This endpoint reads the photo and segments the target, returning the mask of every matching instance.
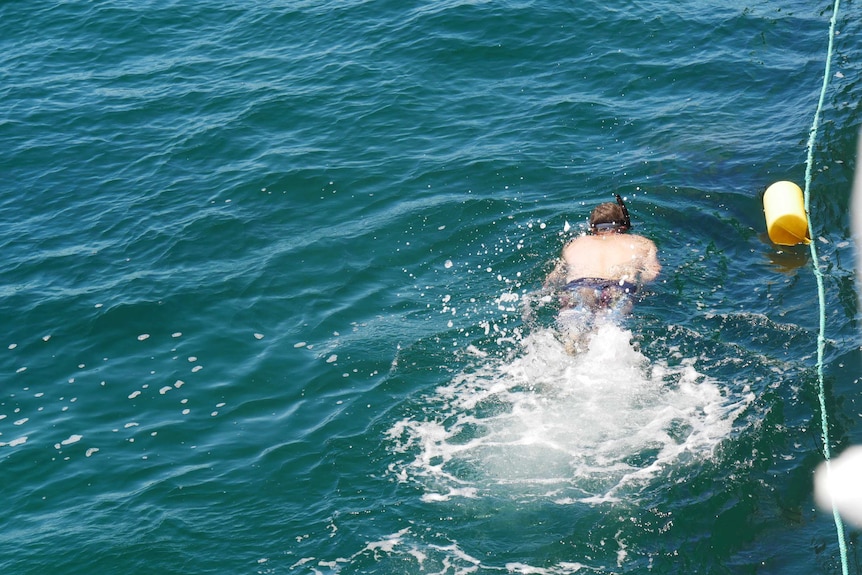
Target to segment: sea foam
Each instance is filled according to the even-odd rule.
[[[671,467],[711,458],[718,444],[731,433],[736,418],[753,397],[731,397],[718,382],[697,371],[694,360],[650,360],[639,351],[629,330],[611,321],[597,324],[581,352],[573,355],[553,329],[539,329],[524,337],[516,357],[504,359],[480,354],[473,365],[423,397],[418,408],[395,423],[387,432],[390,451],[397,456],[389,471],[400,481],[420,483],[426,501],[443,501],[460,497],[500,496],[518,499],[549,498],[558,503],[597,502],[632,497]]]

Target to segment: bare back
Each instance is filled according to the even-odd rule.
[[[562,256],[565,267],[566,283],[581,278],[595,278],[617,280],[635,283],[639,285],[652,281],[656,278],[661,268],[657,258],[657,250],[655,244],[645,237],[632,234],[608,233],[581,236],[568,243],[563,250]]]

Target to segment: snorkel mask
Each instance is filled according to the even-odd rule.
[[[614,194],[616,198],[616,202],[620,209],[622,216],[622,221],[607,221],[599,223],[590,224],[590,227],[593,232],[608,231],[614,231],[620,233],[624,233],[631,229],[631,220],[626,206],[622,198],[619,194]]]

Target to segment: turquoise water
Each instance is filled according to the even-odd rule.
[[[819,311],[808,249],[775,247],[765,236],[760,195],[773,180],[803,181],[806,143],[822,80],[831,4],[798,2],[322,1],[275,2],[5,2],[0,5],[0,139],[0,245],[3,255],[0,303],[5,339],[0,344],[0,469],[5,503],[0,532],[0,565],[5,573],[272,573],[840,573],[835,525],[812,501],[812,472],[822,460],[815,366]],[[849,1],[839,15],[833,70],[814,156],[812,218],[827,291],[826,383],[834,452],[862,440],[855,258],[847,214],[860,112],[860,14]],[[565,240],[581,230],[591,206],[616,192],[627,197],[635,228],[658,243],[664,273],[628,319],[600,327],[587,353],[570,357],[554,333],[554,308],[534,297]],[[852,572],[858,572],[857,530],[848,528]]]

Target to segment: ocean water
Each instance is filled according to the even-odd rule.
[[[444,574],[839,573],[836,525],[812,500],[812,473],[822,459],[816,365],[818,322],[816,283],[808,249],[773,246],[766,237],[760,195],[776,180],[804,181],[806,144],[824,73],[831,3],[790,0],[466,1],[317,0],[270,2],[21,2],[0,2],[0,246],[2,250],[0,382],[0,569],[8,574],[413,573]],[[861,16],[855,1],[843,2],[832,70],[814,155],[811,214],[826,290],[825,382],[833,453],[862,442],[855,252],[847,214],[860,124]],[[554,303],[536,293],[566,240],[582,231],[590,208],[616,193],[626,196],[636,231],[656,240],[664,271],[628,317],[597,324],[585,352],[568,355],[556,327]],[[858,528],[847,526],[852,573],[859,573]]]

